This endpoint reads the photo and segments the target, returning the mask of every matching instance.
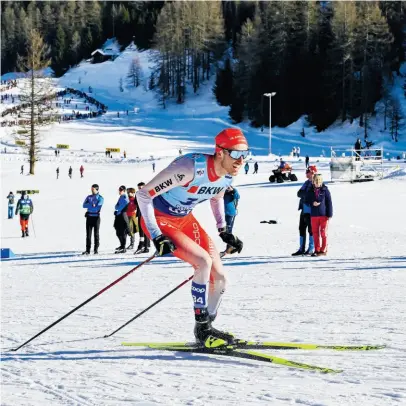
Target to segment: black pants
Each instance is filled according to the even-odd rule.
[[[138,216],[139,234],[140,239],[139,246],[141,246],[149,249],[151,244],[150,245],[150,240],[146,235],[144,231],[141,226],[141,216]]]
[[[115,216],[114,227],[116,231],[116,235],[118,238],[120,242],[120,248],[124,248],[126,247],[127,233],[127,223],[122,214]]]
[[[99,235],[100,221],[100,217],[98,216],[88,216],[86,219],[86,251],[90,252],[91,246],[92,231],[94,228],[94,248],[95,250],[99,248]]]
[[[306,231],[308,231],[309,235],[312,236],[311,219],[310,214],[308,213],[303,213],[303,211],[301,211],[299,224],[299,228],[300,236],[305,238],[306,240]]]

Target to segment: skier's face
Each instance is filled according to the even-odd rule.
[[[235,159],[231,157],[232,152],[224,149],[219,152],[221,155],[221,165],[228,174],[232,176],[236,176],[241,168],[244,162],[244,156],[240,156],[239,158]],[[247,144],[239,144],[233,147],[232,151],[247,151]]]

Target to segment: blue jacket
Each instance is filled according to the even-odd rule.
[[[308,179],[309,180],[306,180],[297,193],[297,195],[300,199],[298,210],[303,210],[304,215],[305,214],[310,214],[311,212],[311,208],[309,203],[306,199],[306,195],[309,190],[313,188],[313,186],[312,181]]]
[[[87,216],[91,217],[95,217],[100,215],[100,213],[102,206],[104,202],[104,198],[101,195],[97,194],[92,194],[87,196],[83,204],[83,208],[87,208]]]
[[[313,186],[307,193],[305,199],[310,204],[311,210],[311,217],[325,216],[329,218],[333,217],[333,209],[330,191],[324,184],[319,190],[318,196],[316,199],[316,192]],[[318,206],[313,206],[313,202],[318,201],[321,204]]]
[[[121,214],[127,206],[129,202],[128,198],[126,194],[122,194],[124,195],[120,195],[119,199],[116,204],[115,207],[115,214],[116,216]]]
[[[231,192],[226,191],[224,195],[224,197],[225,215],[230,216],[235,216],[237,215],[237,211],[238,201],[240,198],[240,196],[237,190],[237,189],[234,188]]]

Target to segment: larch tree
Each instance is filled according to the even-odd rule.
[[[49,50],[38,30],[32,29],[29,33],[25,57],[18,57],[18,61],[21,71],[26,72],[26,77],[23,81],[20,95],[21,107],[19,113],[18,124],[20,137],[26,141],[26,148],[30,169],[30,174],[34,176],[36,162],[38,161],[39,147],[41,140],[40,131],[41,127],[48,125],[55,119],[51,101],[54,94],[52,79],[45,76],[44,70],[50,65],[51,61],[48,57]]]

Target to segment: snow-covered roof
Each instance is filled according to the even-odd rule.
[[[110,48],[103,49],[97,49],[91,53],[91,57],[92,56],[97,53],[99,53],[103,55],[111,56],[115,56],[119,54],[119,51],[115,49],[111,48]]]

